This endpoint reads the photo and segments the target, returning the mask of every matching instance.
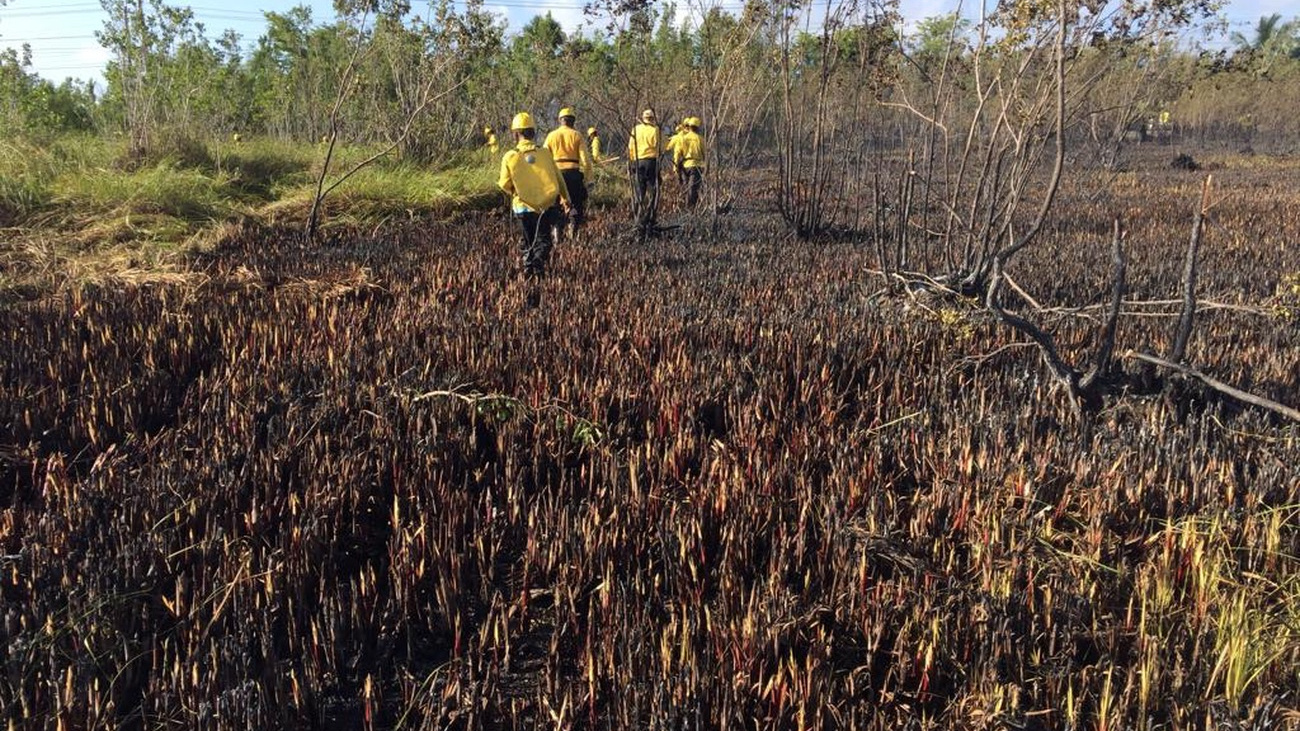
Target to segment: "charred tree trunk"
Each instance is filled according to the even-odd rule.
[[[1193,327],[1196,305],[1196,286],[1198,257],[1205,217],[1208,207],[1208,200],[1212,177],[1208,175],[1203,184],[1201,200],[1195,215],[1184,267],[1182,296],[1183,308],[1178,324],[1173,345],[1168,360],[1175,363],[1183,363]]]

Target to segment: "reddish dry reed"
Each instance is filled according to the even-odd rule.
[[[12,728],[1039,728],[1204,728],[1220,723],[1287,724],[1300,692],[1300,441],[1283,424],[1183,386],[1130,395],[1078,420],[1051,389],[1031,349],[1009,347],[1010,332],[953,305],[885,299],[870,291],[871,245],[793,245],[762,215],[721,240],[693,228],[641,247],[600,237],[562,249],[533,309],[526,284],[509,278],[515,231],[488,217],[372,237],[344,235],[308,253],[286,235],[246,233],[203,262],[204,284],[83,289],[2,310],[0,412],[10,417],[0,470],[1,718]],[[1220,375],[1294,402],[1296,329],[1283,319],[1217,310],[1204,315],[1192,355]],[[1016,276],[1050,302],[1102,302],[1108,205],[1074,200],[1049,245]],[[1134,298],[1174,297],[1191,196],[1170,196],[1145,219],[1131,213]],[[1235,248],[1208,256],[1205,295],[1263,297],[1282,266],[1270,236],[1222,218]],[[1164,343],[1172,318],[1125,318],[1121,342]],[[1086,349],[1092,324],[1063,315],[1051,325],[1068,348]],[[1297,222],[1297,199],[1276,202]]]

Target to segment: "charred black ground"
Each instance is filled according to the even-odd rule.
[[[961,302],[883,297],[869,274],[874,247],[850,242],[794,243],[768,212],[737,210],[716,234],[703,219],[641,244],[616,235],[613,212],[580,243],[560,247],[550,276],[535,286],[514,278],[514,228],[490,215],[369,234],[342,233],[307,251],[294,232],[248,230],[199,260],[186,284],[99,284],[8,305],[0,311],[0,413],[7,417],[0,472],[1,716],[16,727],[235,728],[902,728],[1194,728],[1220,722],[1285,723],[1300,691],[1299,443],[1291,426],[1185,385],[1156,382],[1078,419],[1052,390],[1033,349]],[[1173,298],[1196,174],[1161,169],[1134,181],[1134,200],[1078,197],[1016,278],[1051,302],[1096,303],[1104,298],[1107,216],[1141,201],[1146,217],[1132,219],[1133,298]],[[1202,316],[1193,353],[1225,379],[1294,403],[1296,327],[1285,317],[1218,309]],[[1260,300],[1274,294],[1286,231],[1252,231],[1252,220],[1299,220],[1295,195],[1244,190],[1238,210],[1222,219],[1201,280],[1207,298]],[[1125,318],[1120,343],[1163,343],[1174,327],[1170,318]],[[1067,351],[1087,348],[1094,324],[1062,313],[1043,315]]]

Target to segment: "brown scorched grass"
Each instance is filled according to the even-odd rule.
[[[247,230],[200,260],[190,284],[109,282],[6,307],[0,314],[0,408],[8,434],[0,448],[0,719],[11,728],[532,728],[1184,729],[1295,724],[1300,686],[1300,446],[1293,428],[1178,383],[1130,394],[1076,420],[1032,353],[972,309],[876,296],[871,245],[790,243],[765,213],[741,211],[731,235],[715,239],[698,227],[642,246],[598,235],[561,250],[532,310],[526,285],[510,278],[515,229],[485,215],[460,224],[422,224],[375,236],[341,234],[309,253],[292,237]],[[1197,177],[1160,171],[1105,200],[1072,197],[1041,254],[1026,257],[1016,279],[1050,305],[1104,302],[1107,216],[1129,210],[1132,299],[1174,298],[1193,196]],[[1202,293],[1215,300],[1262,303],[1294,260],[1296,194],[1238,195],[1227,172],[1220,215],[1208,241]],[[1297,402],[1296,329],[1289,321],[1229,309],[1204,313],[1191,358],[1219,376],[1291,403]],[[1121,323],[1121,346],[1167,347],[1174,319],[1133,315]],[[1086,353],[1094,325],[1085,316],[1042,314],[1069,354]]]

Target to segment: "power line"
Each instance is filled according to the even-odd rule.
[[[45,9],[56,9],[74,7],[81,7],[92,6],[99,7],[99,2],[91,2],[88,0],[78,0],[77,2],[67,3],[42,3],[42,7]]]
[[[94,38],[93,33],[87,35],[53,36],[31,37],[23,39],[11,40],[0,36],[0,41],[7,42],[17,42],[24,43],[34,41],[69,40],[76,40],[90,38]]]
[[[38,71],[42,75],[49,72],[86,71],[103,71],[102,65],[75,65],[71,66],[44,67]]]
[[[47,47],[33,48],[33,54],[36,56],[59,55],[82,52],[90,46],[81,46]]]
[[[36,18],[73,15],[102,14],[103,10],[97,6],[89,8],[83,9],[47,10],[39,10],[8,13],[3,16],[6,18]]]

